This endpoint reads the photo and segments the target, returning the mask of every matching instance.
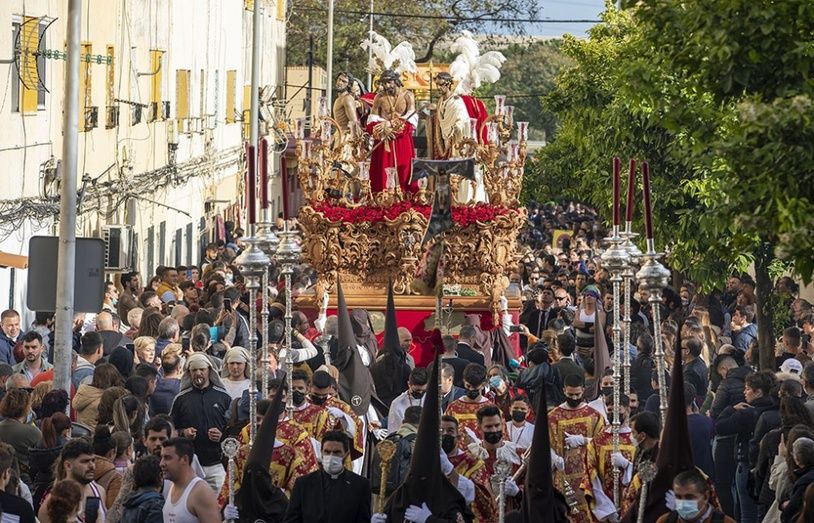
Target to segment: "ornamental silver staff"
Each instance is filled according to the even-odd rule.
[[[623,360],[623,388],[624,394],[629,396],[631,390],[630,369],[631,365],[630,356],[631,333],[630,329],[632,321],[631,314],[631,297],[634,291],[633,286],[636,270],[641,258],[642,253],[633,241],[637,234],[632,231],[632,225],[634,206],[636,165],[635,160],[631,159],[629,166],[625,229],[621,235],[624,240],[622,246],[628,253],[628,262],[625,266],[622,274],[624,291],[623,320],[624,327],[623,334],[624,355]]]
[[[228,458],[228,501],[229,505],[234,505],[234,490],[235,458],[239,450],[240,445],[237,439],[230,437],[222,441],[221,446],[223,454]],[[235,520],[229,519],[230,522]]]
[[[284,229],[280,234],[280,241],[276,252],[277,260],[281,265],[285,283],[285,323],[286,371],[287,390],[286,407],[289,417],[293,417],[294,406],[293,401],[293,354],[291,326],[292,320],[292,285],[293,265],[299,262],[302,251],[295,231],[290,230],[290,226],[287,220],[284,225]]]
[[[269,371],[269,332],[268,328],[269,322],[269,288],[270,280],[269,271],[271,267],[271,263],[270,264],[263,273],[261,280],[261,291],[260,295],[262,303],[261,314],[261,334],[262,344],[261,359],[262,393],[264,396],[268,393]],[[267,207],[262,210],[261,221],[258,225],[256,236],[257,240],[257,245],[268,257],[270,262],[273,261],[279,241],[278,237],[274,234],[271,222],[269,216],[269,209]]]
[[[495,478],[498,483],[498,519],[499,523],[505,523],[506,509],[506,482],[511,473],[512,465],[507,460],[496,460],[494,468]]]
[[[647,499],[647,491],[649,484],[656,476],[657,472],[657,468],[653,462],[647,461],[643,461],[639,464],[638,471],[639,477],[641,481],[641,487],[638,508],[637,519],[637,523],[644,523],[644,519],[645,507]]]

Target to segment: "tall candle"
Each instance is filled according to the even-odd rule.
[[[503,95],[494,95],[495,103],[495,110],[494,115],[498,116],[502,115],[504,111],[506,97]]]
[[[260,209],[265,209],[269,206],[268,189],[268,143],[265,137],[259,139],[258,169],[260,184]]]
[[[654,238],[653,232],[652,215],[651,201],[650,182],[649,163],[645,161],[642,165],[643,198],[645,223],[646,239],[650,240]]]
[[[613,160],[613,226],[620,226],[620,181],[621,161],[619,157],[614,157]]]
[[[626,222],[633,222],[635,187],[636,167],[636,163],[634,159],[630,159],[629,166],[628,186],[626,204]]]
[[[247,202],[248,218],[249,224],[256,224],[256,189],[255,150],[253,146],[247,144],[246,149],[247,171],[247,178],[246,182],[247,188]]]

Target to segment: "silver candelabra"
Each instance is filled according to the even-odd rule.
[[[249,419],[250,423],[249,444],[253,444],[257,426],[256,415],[257,393],[256,378],[257,342],[257,315],[256,304],[258,291],[260,287],[260,281],[264,273],[267,273],[270,263],[270,259],[258,246],[258,240],[255,236],[255,225],[251,224],[249,230],[250,236],[242,240],[247,246],[234,262],[240,269],[245,278],[249,301],[249,369]]]
[[[286,357],[285,361],[286,367],[287,392],[286,407],[289,417],[293,416],[294,407],[293,402],[293,354],[291,325],[292,321],[292,280],[294,265],[299,262],[302,253],[296,231],[292,230],[286,220],[283,231],[279,234],[280,239],[276,253],[276,259],[281,267],[285,282],[285,337]]]
[[[263,273],[261,280],[261,298],[262,302],[261,313],[261,335],[262,343],[261,360],[262,392],[264,396],[268,393],[269,371],[269,310],[270,264]],[[267,208],[262,211],[262,221],[258,223],[256,235],[257,245],[268,257],[270,262],[274,261],[279,240],[275,234],[269,216],[269,212]]]
[[[641,259],[642,253],[633,241],[637,234],[632,232],[632,221],[626,221],[625,230],[622,234],[624,241],[621,246],[628,252],[628,261],[622,273],[624,292],[623,322],[624,326],[623,335],[623,344],[625,348],[623,359],[623,389],[625,395],[629,395],[631,388],[630,371],[631,363],[630,359],[631,327],[632,320],[631,315],[631,299],[633,292],[633,283],[636,273],[636,269]]]

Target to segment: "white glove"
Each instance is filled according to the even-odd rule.
[[[322,297],[321,306],[321,310],[324,310],[323,311],[327,309],[329,304],[329,294],[328,292],[324,292]]]
[[[565,435],[565,443],[568,448],[574,448],[584,446],[588,443],[588,438],[581,435],[572,435],[566,432]]]
[[[415,505],[411,505],[405,510],[404,519],[411,522],[416,523],[426,523],[427,519],[432,516],[432,514],[425,501],[420,508]]]
[[[504,488],[505,492],[508,497],[514,497],[520,492],[519,488],[515,482],[513,478],[508,478],[505,482]]]
[[[623,456],[621,452],[613,452],[611,455],[611,462],[614,467],[623,468],[627,468],[631,462]]]
[[[379,440],[383,440],[387,438],[388,434],[388,430],[385,428],[378,428],[380,429],[375,429],[372,431],[375,437]]]
[[[453,471],[454,467],[447,455],[442,449],[440,455],[440,462],[442,471],[445,476],[447,476]]]
[[[552,465],[555,469],[560,471],[564,471],[565,464],[564,459],[557,454],[552,448],[550,451]]]
[[[508,310],[508,299],[504,296],[506,295],[502,295],[499,300],[499,307],[500,311],[504,311]]]
[[[675,492],[671,489],[666,492],[665,497],[665,504],[669,511],[675,510],[676,502]]]
[[[468,451],[475,457],[484,460],[488,458],[488,452],[480,444],[472,442],[467,447]]]
[[[224,508],[223,514],[226,520],[239,520],[239,511],[236,505],[231,504],[227,504]]]
[[[336,407],[332,407],[330,405],[327,409],[328,413],[332,416],[338,419],[344,419],[345,417],[345,413],[340,409]]]
[[[618,523],[620,520],[618,512],[615,512],[609,515],[604,519],[602,521],[610,523]]]
[[[386,523],[387,517],[387,515],[382,513],[373,513],[371,517],[371,523]]]

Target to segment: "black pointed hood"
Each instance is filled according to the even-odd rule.
[[[400,357],[400,359],[404,359],[404,352],[401,347],[400,341],[398,335],[398,328],[394,298],[392,279],[388,283],[388,291],[385,318],[383,342],[383,350],[389,353]]]
[[[380,356],[370,367],[371,372],[375,385],[376,394],[388,407],[396,397],[406,390],[410,369],[406,362],[406,354],[402,348],[399,340],[395,306],[394,302],[392,280],[388,285],[388,294],[382,348]]]
[[[384,511],[388,516],[388,523],[404,523],[404,510],[411,505],[419,506],[426,503],[434,516],[440,518],[448,517],[456,512],[460,513],[466,521],[471,521],[471,514],[463,497],[459,492],[442,473],[440,462],[440,401],[438,387],[438,371],[440,363],[440,353],[437,346],[428,387],[421,413],[420,423],[414,445],[410,468],[404,481],[387,500]]]
[[[336,355],[332,362],[340,372],[339,387],[340,398],[351,406],[354,412],[360,416],[365,415],[370,404],[373,390],[372,379],[368,370],[362,361],[357,348],[358,342],[354,333],[341,282],[337,277],[337,300],[338,336],[336,342]]]
[[[557,523],[570,521],[567,515],[569,509],[562,494],[554,488],[552,471],[550,437],[547,416],[547,407],[546,388],[543,383],[539,385],[537,396],[537,401],[535,407],[538,421],[534,426],[534,432],[526,469],[522,514],[522,523],[529,523],[548,522]]]
[[[241,488],[236,492],[235,502],[240,508],[240,521],[253,523],[257,520],[272,521],[281,521],[287,509],[288,501],[283,491],[279,488],[274,486],[270,470],[279,416],[282,411],[282,395],[279,391],[275,396],[265,415],[258,431],[248,457],[241,482]]]

